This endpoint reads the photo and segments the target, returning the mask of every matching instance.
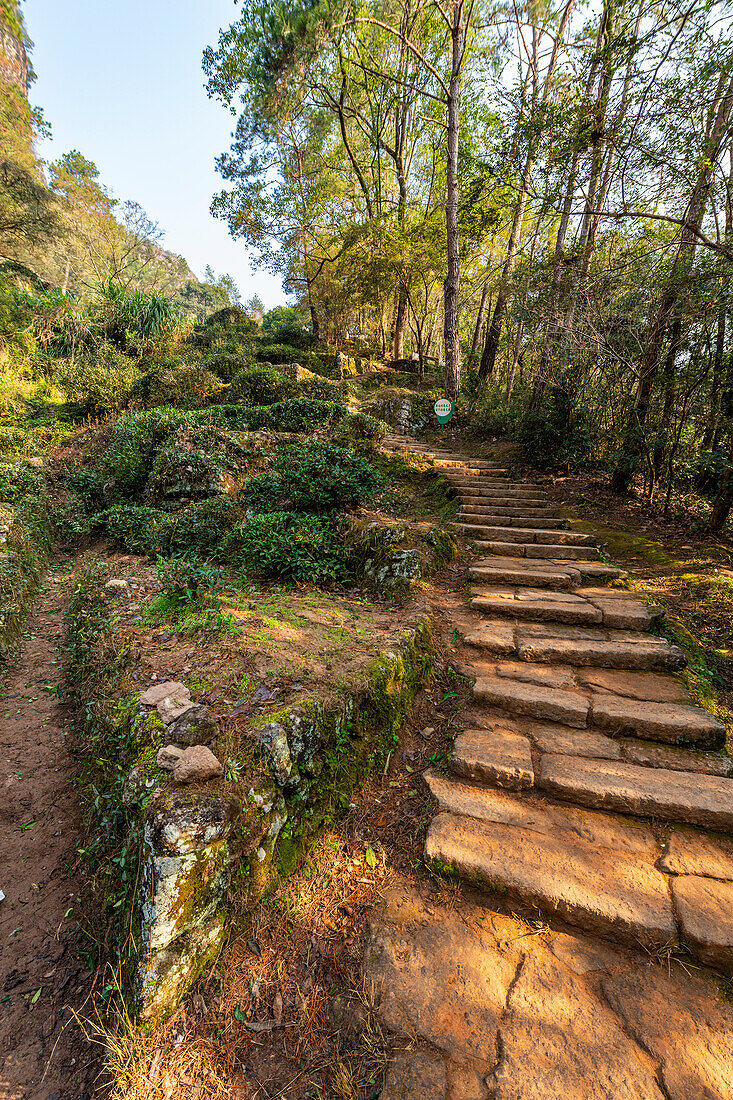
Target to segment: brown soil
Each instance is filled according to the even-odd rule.
[[[68,562],[55,562],[56,570],[44,579],[19,647],[5,671],[0,719],[0,853],[0,886],[6,897],[0,904],[0,1100],[80,1100],[93,1095],[102,1050],[87,1041],[79,1021],[91,1013],[100,978],[90,968],[90,946],[81,931],[83,879],[77,856],[81,827],[74,785],[74,768],[66,752],[64,711],[56,690],[62,673],[63,618],[71,577]]]

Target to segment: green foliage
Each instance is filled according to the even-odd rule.
[[[231,533],[225,542],[225,551],[235,560],[264,575],[290,580],[320,583],[342,580],[348,575],[346,553],[341,541],[327,520],[314,515],[299,515],[289,512],[272,512],[251,516]]]
[[[75,357],[62,361],[55,373],[55,381],[69,402],[85,414],[100,415],[122,409],[128,402],[139,373],[134,363],[110,342],[103,342],[99,347],[84,349]]]
[[[161,593],[179,607],[187,606],[197,601],[221,584],[223,575],[220,569],[190,558],[174,558],[167,560],[159,559],[157,568],[161,584]]]
[[[137,378],[131,389],[131,398],[148,408],[167,406],[190,409],[208,406],[221,390],[222,385],[217,375],[198,362],[174,362],[167,365],[157,365]]]
[[[278,371],[270,367],[261,366],[248,368],[234,375],[227,392],[227,400],[232,403],[267,406],[294,396],[298,385]]]
[[[333,438],[338,444],[351,447],[356,450],[372,454],[384,440],[389,430],[389,426],[383,421],[364,413],[349,413],[340,423]]]
[[[255,507],[268,506],[300,512],[324,513],[336,511],[363,503],[371,498],[381,486],[381,478],[375,469],[363,458],[340,446],[317,440],[308,440],[289,448],[275,461],[275,473],[267,473],[251,479],[246,486],[246,497]]]

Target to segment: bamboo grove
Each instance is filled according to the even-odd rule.
[[[296,0],[257,0],[204,54],[208,88],[237,118],[232,146],[218,161],[226,185],[213,207],[302,300],[317,338],[339,344],[358,339],[395,360],[445,364],[445,390],[512,422],[543,415],[575,450],[574,458],[605,464],[617,491],[641,485],[650,498],[668,502],[675,486],[693,485],[709,494],[713,527],[727,522],[733,486],[733,345],[730,280],[733,269],[733,34],[731,4],[672,0],[567,0],[492,4],[490,0]]]

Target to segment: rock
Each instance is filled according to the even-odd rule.
[[[584,668],[577,671],[578,681],[587,685],[596,691],[613,694],[648,702],[673,703],[684,703],[689,702],[688,694],[680,682],[672,676],[643,671],[620,671],[603,668]]]
[[[578,975],[609,970],[624,964],[626,960],[622,954],[601,941],[563,933],[554,933],[548,946],[555,956],[568,968]]]
[[[190,792],[183,793],[170,787],[161,800],[155,803],[156,808],[146,823],[146,842],[154,853],[179,856],[208,846],[227,838],[240,807],[238,802],[218,794],[196,794],[192,800]]]
[[[677,939],[665,877],[640,857],[618,855],[613,859],[595,844],[567,836],[541,834],[524,829],[444,814],[438,815],[429,826],[425,849],[427,858],[437,865],[456,868],[462,876],[491,890],[498,889],[527,904],[557,915],[588,932],[609,936],[627,943],[664,948]]]
[[[177,695],[186,698],[190,698],[190,691],[184,684],[174,681],[166,681],[161,683],[152,685],[140,696],[140,703],[145,706],[155,707],[161,701],[171,695]]]
[[[183,754],[183,748],[173,744],[169,744],[162,747],[157,753],[156,762],[161,769],[172,772]]]
[[[510,789],[518,789],[532,787],[534,776],[530,743],[527,737],[505,729],[497,728],[493,730],[477,729],[464,731],[455,740],[451,766],[456,774],[469,778],[482,780],[491,784]]]
[[[218,729],[216,720],[212,712],[204,705],[198,704],[188,709],[170,725],[167,734],[171,741],[179,745],[188,746],[199,744],[210,744],[217,734]]]
[[[574,727],[585,728],[589,706],[587,699],[574,692],[509,681],[498,677],[487,676],[477,680],[474,689],[474,694],[478,699],[503,708],[514,714],[561,722]]]
[[[660,1079],[670,1100],[733,1100],[733,1008],[721,998],[717,983],[701,975],[692,976],[687,969],[677,964],[660,966],[650,963],[644,967],[603,979],[602,986],[606,999],[623,1021],[627,1031],[660,1065]]]
[[[501,1054],[498,1064],[487,1080],[493,1100],[664,1100],[664,1095],[657,1085],[655,1064],[642,1048],[627,1036],[617,1017],[600,999],[589,992],[582,979],[566,968],[548,951],[533,952],[524,962],[508,997],[507,1012],[500,1026]]]
[[[514,625],[492,620],[482,623],[478,630],[466,636],[467,644],[483,649],[498,656],[515,654],[516,649]]]
[[[105,589],[112,592],[120,592],[128,588],[128,583],[126,580],[119,578],[110,578],[104,585]]]
[[[381,999],[379,1013],[385,1026],[412,1039],[416,1034],[456,1059],[474,1059],[477,1054],[490,1065],[495,1060],[497,1029],[515,969],[512,959],[497,949],[488,914],[473,908],[470,926],[454,910],[436,910],[424,906],[418,894],[394,888],[387,891],[383,906],[372,922],[365,958],[365,975]]]
[[[195,705],[191,699],[187,688],[185,694],[180,692],[171,693],[159,701],[156,705],[157,713],[164,724],[169,725],[174,722],[189,711],[195,708]]]
[[[290,780],[294,765],[292,760],[286,732],[282,725],[273,722],[253,731],[258,738],[264,750],[275,780],[281,786],[285,786]]]
[[[485,1067],[451,1061],[448,1065],[448,1085],[447,1100],[486,1100],[488,1092],[485,1080],[486,1072]]]
[[[645,766],[690,772],[700,772],[725,778],[733,778],[733,758],[721,754],[684,749],[662,743],[629,738],[619,738],[618,743],[622,758],[628,762]]]
[[[667,841],[660,864],[661,870],[678,875],[692,875],[733,881],[733,838],[722,836],[708,835],[685,830],[678,830],[671,834]]]
[[[441,775],[429,769],[423,776],[431,792],[445,812],[525,829],[589,843],[596,847],[642,857],[651,865],[659,857],[659,846],[651,829],[644,824],[623,820],[607,814],[525,798]]]
[[[537,770],[536,785],[568,801],[598,809],[605,809],[697,825],[729,832],[733,831],[733,780],[699,774],[638,766],[619,761],[601,760],[547,754],[543,756]]]
[[[622,754],[621,747],[617,741],[599,733],[590,731],[583,731],[553,724],[528,723],[528,735],[542,752],[593,758],[619,759]]]
[[[728,975],[733,975],[733,882],[726,882],[697,876],[686,875],[671,878],[671,889],[683,935],[695,955],[704,962]]]
[[[174,780],[179,783],[201,782],[218,777],[223,774],[223,766],[216,757],[206,746],[197,745],[185,749],[175,766],[173,772]]]
[[[383,1090],[380,1095],[382,1100],[444,1100],[446,1093],[446,1072],[443,1060],[435,1054],[423,1049],[400,1052],[396,1054],[388,1069]]]
[[[705,749],[717,749],[724,745],[726,737],[725,726],[702,709],[689,706],[627,700],[608,695],[593,695],[592,700],[592,715],[594,723],[612,734],[627,735],[674,744],[681,742],[688,742]]]

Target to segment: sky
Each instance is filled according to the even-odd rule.
[[[120,199],[135,199],[166,233],[161,245],[185,257],[199,278],[209,263],[217,274],[231,273],[245,300],[257,292],[267,308],[287,301],[279,280],[262,270],[253,271],[245,245],[230,239],[226,225],[209,214],[210,199],[223,186],[214,164],[216,156],[228,148],[235,120],[223,106],[206,98],[201,60],[204,47],[217,42],[219,28],[231,24],[239,11],[231,0],[60,0],[27,0],[21,5],[33,46],[32,61],[38,78],[29,91],[32,104],[42,107],[52,130],[52,140],[40,142],[39,153],[49,161],[74,148],[96,163],[103,183]]]

